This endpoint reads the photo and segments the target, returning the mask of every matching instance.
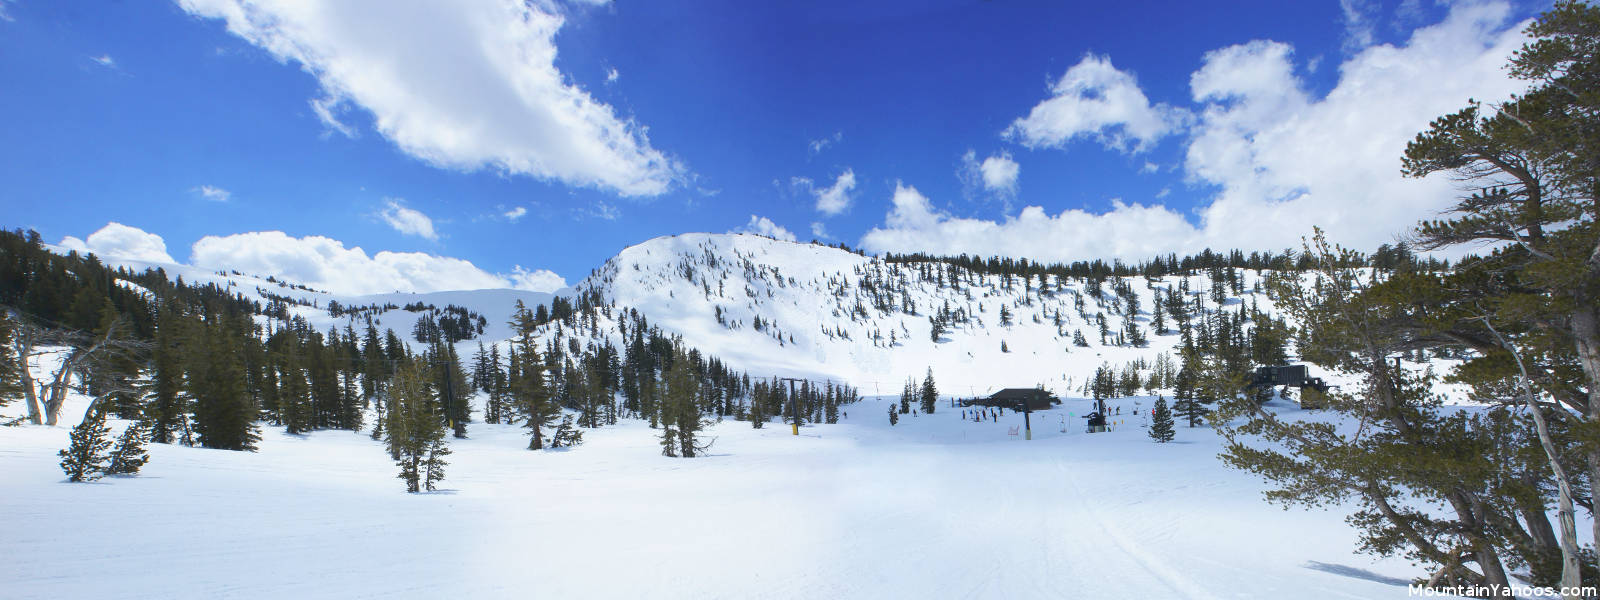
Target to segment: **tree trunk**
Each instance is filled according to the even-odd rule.
[[[1558,518],[1562,564],[1560,583],[1562,589],[1576,590],[1581,585],[1581,571],[1575,521],[1575,513],[1570,479],[1558,459],[1559,453],[1555,447],[1542,409],[1537,402],[1529,380],[1529,375],[1519,351],[1495,329],[1486,316],[1483,320],[1486,327],[1513,356],[1519,371],[1518,381],[1526,404],[1534,421],[1538,438],[1557,483],[1558,495]]]
[[[1588,382],[1588,403],[1587,420],[1592,423],[1600,423],[1600,317],[1594,309],[1585,310],[1581,308],[1573,313],[1571,321],[1571,329],[1575,342],[1577,357]],[[1600,481],[1600,448],[1591,448],[1586,455],[1592,481]],[[1592,518],[1592,532],[1596,540],[1600,540],[1600,518]],[[1593,298],[1587,298],[1592,304],[1579,304],[1578,306],[1593,306]]]

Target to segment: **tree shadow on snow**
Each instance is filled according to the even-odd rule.
[[[1386,576],[1364,569],[1344,565],[1325,563],[1317,561],[1308,561],[1304,566],[1305,568],[1342,576],[1365,580],[1393,586],[1406,586],[1410,584],[1410,580]]]

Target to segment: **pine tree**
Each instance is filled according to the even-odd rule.
[[[13,347],[13,326],[9,315],[0,310],[0,408],[23,396],[20,368],[21,364]]]
[[[758,429],[763,428],[768,418],[765,408],[765,399],[761,396],[765,395],[759,387],[763,385],[759,381],[757,390],[750,399],[748,415],[747,416],[753,428]]]
[[[544,429],[560,414],[560,409],[545,383],[546,365],[540,358],[533,335],[538,325],[533,313],[518,299],[510,324],[516,337],[514,343],[521,348],[521,352],[514,352],[511,379],[508,383],[509,395],[512,404],[524,419],[524,426],[530,430],[529,450],[542,449],[545,445]]]
[[[921,407],[924,413],[931,414],[935,412],[938,394],[931,368],[929,368],[925,379],[920,390],[920,399]]]
[[[467,424],[471,418],[470,399],[471,391],[453,346],[442,341],[435,346],[431,355],[440,399],[441,411],[455,438],[461,439],[467,437]]]
[[[672,365],[663,378],[662,385],[662,441],[664,455],[692,458],[707,450],[710,444],[700,442],[698,434],[707,424],[702,418],[697,399],[701,389],[701,383],[688,354],[684,352],[681,342],[675,342]],[[677,448],[675,452],[666,445],[675,440]],[[796,402],[796,410],[800,410]]]
[[[1152,420],[1149,432],[1150,437],[1159,443],[1171,442],[1175,436],[1173,415],[1163,395],[1156,402],[1152,414]]]
[[[910,405],[917,396],[916,385],[914,379],[908,378],[903,387],[899,405],[901,414],[907,414],[911,412]]]
[[[71,430],[69,447],[57,453],[62,459],[60,464],[70,482],[85,482],[97,480],[103,476],[108,458],[106,453],[112,444],[109,438],[110,429],[105,424],[105,412],[98,407],[91,407],[81,422]]]
[[[110,463],[105,472],[108,475],[134,475],[148,462],[149,458],[144,445],[147,439],[146,424],[135,422],[127,427],[120,436],[110,457]]]
[[[891,426],[897,425],[899,412],[897,411],[895,406],[892,404],[889,406],[888,415]]]
[[[160,309],[151,354],[151,374],[150,389],[151,399],[147,407],[148,419],[151,423],[151,441],[158,443],[169,444],[175,442],[184,415],[187,411],[182,393],[183,381],[183,362],[178,342],[185,337],[183,331],[184,322],[182,317],[170,303]]]
[[[244,369],[233,335],[220,324],[195,327],[191,339],[192,348],[204,348],[204,352],[194,352],[188,365],[187,390],[193,402],[193,426],[202,447],[253,452],[259,436],[256,424],[257,412],[254,398],[247,392]]]
[[[576,446],[582,444],[582,437],[583,433],[581,429],[575,427],[572,415],[565,415],[552,437],[550,447],[555,448]]]
[[[415,361],[408,361],[397,369],[389,386],[390,401],[388,434],[393,455],[400,470],[398,477],[406,482],[407,492],[433,491],[435,482],[443,479],[445,462],[443,457],[451,453],[445,443],[445,421],[438,408],[425,366]]]

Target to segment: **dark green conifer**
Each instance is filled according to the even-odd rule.
[[[136,422],[129,425],[120,436],[110,457],[110,463],[105,472],[108,475],[135,475],[148,462],[149,456],[145,449],[145,443],[147,438],[146,425],[142,423]]]
[[[106,454],[112,443],[109,438],[110,430],[105,423],[105,412],[98,407],[91,407],[81,422],[71,430],[69,447],[57,453],[62,459],[60,464],[70,482],[85,482],[97,480],[103,476],[109,456]]]
[[[1163,396],[1158,398],[1153,409],[1151,425],[1148,433],[1150,437],[1159,443],[1171,442],[1175,436],[1173,416],[1166,400]]]

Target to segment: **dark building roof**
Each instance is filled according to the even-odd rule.
[[[1048,391],[1035,388],[1005,388],[991,395],[989,399],[996,400],[1017,400],[1028,399],[1038,397],[1052,397]]]
[[[993,394],[989,397],[976,399],[966,404],[972,405],[1004,407],[1021,410],[1025,405],[1028,410],[1042,410],[1049,409],[1053,403],[1058,405],[1060,401],[1047,391],[1035,388],[1005,388]]]

